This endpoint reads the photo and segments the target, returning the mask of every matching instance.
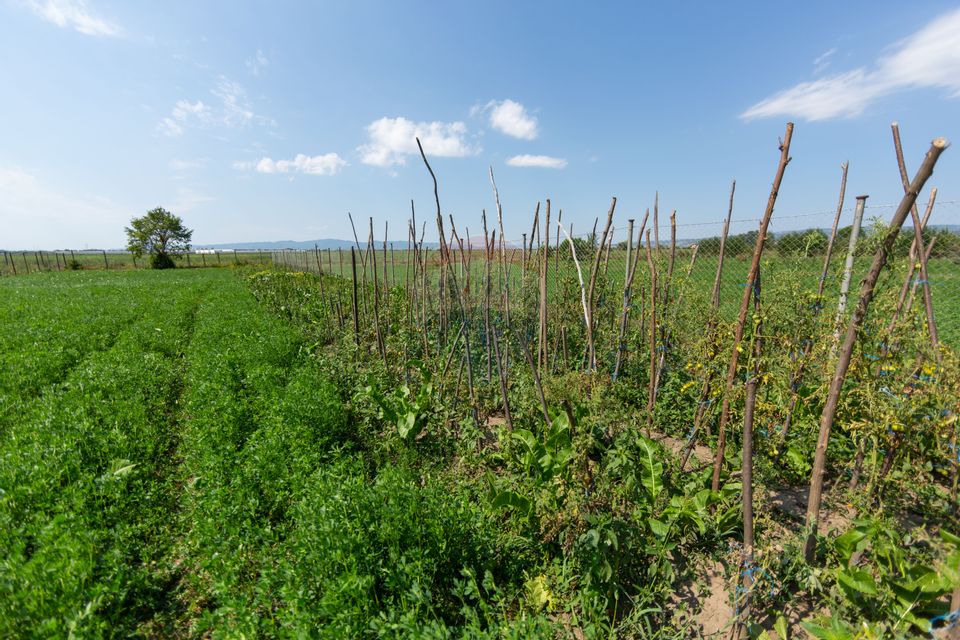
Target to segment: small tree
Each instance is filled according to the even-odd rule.
[[[148,253],[152,268],[160,269],[171,268],[175,266],[173,259],[189,249],[193,231],[185,227],[181,218],[160,207],[158,207],[147,212],[144,216],[132,219],[131,226],[125,228],[128,238],[128,250],[138,257]]]

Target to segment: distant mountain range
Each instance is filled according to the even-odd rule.
[[[193,245],[193,250],[200,249],[233,250],[244,249],[270,251],[277,251],[286,249],[301,250],[318,248],[322,250],[329,249],[348,249],[352,246],[356,246],[353,241],[329,238],[303,241],[286,240],[259,242],[253,242]],[[392,240],[387,243],[393,243],[395,249],[406,248],[406,240]],[[437,248],[437,243],[424,242],[424,247],[431,248]],[[375,243],[377,247],[382,247],[382,240]],[[364,249],[367,242],[363,241],[360,246]]]

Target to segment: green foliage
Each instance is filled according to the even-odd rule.
[[[836,555],[837,566],[828,573],[834,581],[833,593],[841,605],[834,611],[828,627],[809,621],[803,625],[816,638],[856,638],[867,628],[877,637],[914,637],[932,631],[931,620],[945,614],[948,608],[943,598],[960,586],[960,538],[941,530],[942,554],[935,554],[933,543],[898,534],[886,521],[864,520],[834,540],[831,551]]]
[[[130,226],[125,228],[128,240],[127,249],[136,256],[149,255],[151,267],[155,269],[166,269],[175,267],[172,257],[189,250],[193,231],[184,226],[182,219],[160,207],[148,211],[144,216],[132,218]]]
[[[423,310],[398,287],[380,288],[379,315],[387,363],[383,362],[371,320],[374,291],[368,275],[359,336],[352,333],[351,284],[339,278],[273,270],[230,273],[48,274],[0,282],[0,423],[0,636],[24,627],[50,634],[249,637],[673,637],[685,633],[671,597],[692,574],[685,561],[709,555],[730,565],[727,588],[739,575],[742,486],[737,482],[743,377],[757,364],[762,382],[755,414],[755,489],[759,562],[777,578],[754,592],[757,615],[777,610],[790,594],[831,611],[831,620],[809,620],[811,633],[919,634],[925,622],[945,610],[944,590],[954,586],[958,560],[952,540],[932,541],[887,519],[860,522],[852,534],[822,538],[823,568],[807,568],[788,547],[779,565],[763,545],[786,528],[765,499],[767,485],[806,481],[824,395],[818,362],[827,360],[833,315],[811,313],[821,303],[801,281],[819,245],[812,235],[804,254],[764,264],[764,295],[778,299],[749,324],[731,401],[727,457],[720,491],[711,491],[710,467],[693,458],[682,473],[672,449],[687,438],[707,377],[706,424],[715,425],[730,348],[732,298],[706,319],[693,301],[701,290],[676,269],[671,296],[686,296],[660,316],[664,367],[650,435],[645,435],[649,331],[628,327],[621,378],[614,384],[603,367],[589,375],[563,366],[559,343],[543,378],[550,419],[544,419],[536,387],[519,349],[519,328],[535,324],[530,282],[510,290],[519,303],[500,344],[514,363],[507,386],[514,429],[505,426],[495,364],[488,379],[482,319],[469,317],[477,414],[473,414],[451,315],[442,341],[437,318],[427,317],[421,334],[407,319]],[[865,476],[877,506],[856,493],[848,498],[866,514],[912,505],[945,522],[955,412],[960,366],[948,348],[940,366],[914,359],[925,347],[923,334],[897,333],[896,347],[880,358],[881,319],[870,318],[838,414],[827,473],[842,479],[860,442],[866,444]],[[581,358],[584,337],[576,276],[561,249],[555,287],[575,302],[548,311],[565,325],[570,359]],[[613,268],[598,275],[597,335],[601,348],[616,341],[619,287]],[[900,454],[885,478],[877,477],[883,454],[896,445]],[[793,379],[810,338],[815,337],[803,385]],[[781,439],[784,409],[796,393],[790,436]],[[761,323],[768,345],[755,363],[751,347]],[[740,280],[746,262],[731,257],[729,277]],[[876,299],[881,316],[890,309],[890,294]],[[490,323],[504,328],[506,320],[493,309]],[[713,318],[718,326],[713,336],[702,329]]]
[[[364,390],[368,397],[380,408],[381,416],[396,427],[397,433],[402,439],[410,442],[420,437],[427,425],[435,400],[435,396],[431,373],[423,363],[418,361],[410,361],[407,367],[417,369],[421,378],[421,382],[415,393],[406,383],[393,392],[385,394],[378,389],[375,378],[371,375]]]

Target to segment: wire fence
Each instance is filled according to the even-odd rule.
[[[146,268],[150,266],[148,257],[137,257],[133,253],[124,251],[92,250],[67,250],[1,251],[0,276],[22,275],[40,272],[98,269],[133,269]],[[181,261],[178,266],[191,268],[202,267],[213,267],[246,264],[268,264],[271,252],[254,249],[224,250],[200,250],[175,255]]]
[[[759,219],[731,219],[726,240],[722,241],[724,222],[687,224],[658,220],[659,243],[655,233],[650,233],[650,262],[646,256],[647,233],[654,226],[652,218],[642,229],[643,241],[637,244],[642,221],[633,221],[633,240],[628,237],[629,221],[612,225],[604,246],[600,247],[603,220],[587,234],[574,233],[570,241],[554,222],[548,234],[541,224],[536,233],[506,242],[495,239],[488,253],[485,238],[448,238],[456,277],[468,300],[481,300],[485,294],[487,268],[491,269],[496,309],[504,311],[503,289],[509,290],[509,312],[497,317],[530,320],[538,311],[541,281],[545,269],[545,304],[550,310],[577,308],[581,292],[570,246],[572,240],[584,280],[597,262],[595,315],[617,321],[622,312],[624,285],[633,268],[631,306],[649,314],[645,301],[649,296],[652,263],[661,288],[666,287],[675,302],[670,313],[706,319],[716,313],[722,321],[733,322],[739,308],[758,231]],[[817,304],[817,310],[838,324],[851,307],[840,303],[843,280],[850,259],[849,296],[855,303],[861,282],[895,205],[865,206],[858,230],[854,230],[855,207],[842,210],[832,248],[829,244],[835,211],[772,218],[761,264],[765,306],[804,315]],[[927,275],[923,280],[917,267],[919,257],[910,258],[914,235],[913,226],[903,227],[877,296],[897,299],[905,289],[904,316],[925,331],[924,288],[929,294],[941,343],[960,349],[960,201],[940,202],[923,233]],[[331,274],[350,280],[352,276],[351,250],[357,262],[357,276],[361,284],[377,282],[383,289],[420,287],[428,298],[441,279],[440,248],[380,239],[350,248],[272,251],[270,261],[291,270]],[[893,305],[879,302],[873,305],[874,317],[892,313]],[[552,322],[568,323],[567,332],[583,321],[582,317],[557,318]],[[714,306],[714,287],[720,291]],[[825,265],[828,247],[832,253]]]

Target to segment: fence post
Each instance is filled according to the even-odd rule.
[[[102,250],[102,254],[104,259],[105,267],[106,271],[107,270],[109,269],[109,265],[107,257],[105,250]]]
[[[844,314],[849,291],[855,254],[856,246],[858,239],[866,200],[869,195],[861,195],[857,197],[857,202],[852,225],[851,233],[841,286],[837,312],[835,322],[835,327],[834,336],[835,342],[839,337],[840,323]]]
[[[356,254],[353,246],[351,246],[352,282],[353,286],[352,307],[355,343],[358,348],[360,344],[359,333],[358,300],[357,302],[358,292],[356,265]]]

